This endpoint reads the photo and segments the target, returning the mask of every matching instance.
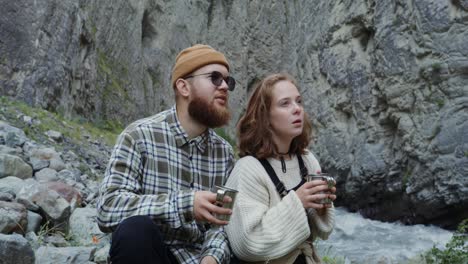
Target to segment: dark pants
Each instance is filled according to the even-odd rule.
[[[295,261],[294,264],[305,264],[307,263],[304,255],[302,254],[298,256]],[[240,262],[241,261],[234,256],[235,257],[231,258],[230,264],[239,264]]]
[[[153,222],[151,218],[147,216],[133,216],[122,221],[112,235],[112,241],[110,251],[110,260],[112,264],[133,263],[152,263],[173,264],[178,263],[175,258],[164,244],[162,235],[157,225]]]
[[[306,264],[306,260],[304,255],[302,254],[298,256],[295,261],[294,264]]]
[[[163,236],[157,226],[149,216],[133,216],[122,221],[112,235],[112,241],[110,251],[110,263],[115,264],[137,263],[142,264],[146,263],[175,264],[179,263],[165,245],[163,241]],[[306,263],[303,255],[300,255],[294,263],[299,264]],[[235,264],[240,263],[238,259],[234,257],[231,260],[231,264]]]

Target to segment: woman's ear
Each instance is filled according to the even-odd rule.
[[[191,88],[189,83],[187,80],[180,78],[178,79],[177,79],[175,84],[177,92],[183,97],[188,97],[190,94],[190,88]]]

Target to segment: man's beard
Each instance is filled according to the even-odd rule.
[[[211,128],[220,127],[227,124],[229,122],[231,115],[226,102],[226,107],[223,108],[217,107],[213,104],[195,95],[195,98],[189,103],[188,108],[189,115],[194,119],[207,127]]]

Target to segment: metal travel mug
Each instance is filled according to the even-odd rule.
[[[239,191],[223,186],[216,186],[216,195],[217,193],[216,200],[216,204],[221,207],[226,208],[232,209],[234,205],[235,199],[238,192]],[[225,221],[229,221],[230,219],[230,215],[221,215],[215,214],[215,218]],[[224,202],[223,201],[225,196],[229,196],[230,197],[232,201],[228,203]]]
[[[333,177],[332,177],[327,174],[310,174],[308,175],[307,176],[307,181],[319,180],[323,180],[326,181],[329,189],[333,188],[335,186],[336,182]],[[328,204],[332,203],[332,200],[331,199],[327,197],[318,201],[319,204]],[[319,193],[325,193],[329,194],[332,192],[328,191],[323,191]]]

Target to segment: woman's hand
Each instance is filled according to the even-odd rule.
[[[326,181],[320,180],[314,180],[309,182],[304,183],[296,192],[297,195],[303,204],[304,208],[312,208],[316,209],[329,208],[333,205],[330,203],[326,204],[322,204],[319,202],[323,199],[329,198],[333,202],[336,198],[336,194],[335,196],[336,188],[334,187],[329,189]]]

